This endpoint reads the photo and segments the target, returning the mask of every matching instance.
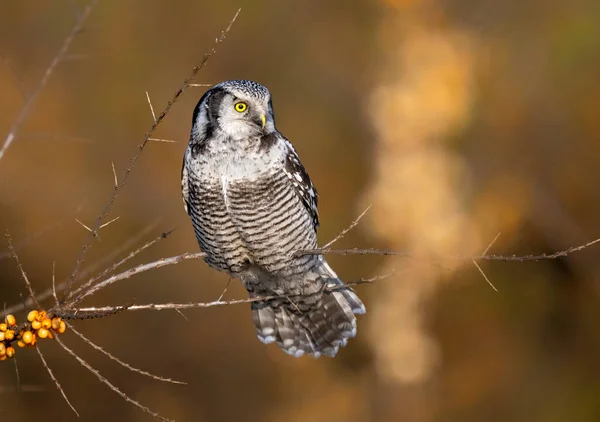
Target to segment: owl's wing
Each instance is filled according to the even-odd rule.
[[[190,214],[189,199],[189,192],[188,175],[188,171],[186,166],[187,156],[187,150],[183,162],[182,166],[181,175],[181,183],[182,195],[185,209],[186,213]]]
[[[298,195],[312,219],[315,230],[319,226],[318,211],[318,193],[302,163],[301,163],[297,153],[292,145],[288,140],[284,138],[288,150],[285,159],[285,163],[284,170],[288,178],[291,182],[297,195]]]

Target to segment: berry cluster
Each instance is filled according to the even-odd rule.
[[[54,339],[54,332],[61,334],[66,331],[66,323],[59,317],[52,317],[42,310],[31,310],[27,316],[27,322],[21,326],[17,326],[16,318],[12,315],[7,315],[4,322],[0,324],[0,361],[13,358],[15,354],[15,350],[12,344],[16,340],[18,347],[32,347],[36,345],[38,338],[43,339],[47,338]]]

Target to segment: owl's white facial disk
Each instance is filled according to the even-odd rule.
[[[206,135],[218,133],[226,138],[234,141],[251,139],[267,135],[275,131],[274,121],[270,103],[270,95],[266,92],[255,92],[251,90],[238,88],[234,86],[218,85],[207,93],[199,108],[194,125],[195,132],[199,139]]]

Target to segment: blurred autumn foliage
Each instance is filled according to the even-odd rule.
[[[592,248],[560,260],[536,263],[489,263],[482,267],[500,292],[493,292],[472,264],[447,260],[447,256],[478,254],[501,232],[491,252],[523,254],[560,250],[600,236],[600,197],[597,172],[600,162],[600,8],[598,1],[385,0],[278,2],[274,1],[156,2],[133,0],[125,2],[100,2],[40,96],[14,143],[0,162],[0,228],[11,231],[24,266],[36,291],[49,287],[54,260],[59,281],[70,275],[86,232],[75,218],[90,226],[113,188],[112,162],[120,175],[152,121],[145,92],[160,109],[238,9],[243,8],[237,25],[195,82],[212,84],[230,78],[251,78],[268,86],[273,95],[278,128],[293,141],[320,193],[321,242],[332,239],[370,203],[368,217],[337,246],[394,248],[432,259],[330,256],[331,265],[348,281],[395,270],[396,277],[356,289],[367,303],[368,315],[359,319],[358,336],[334,359],[292,359],[273,346],[263,346],[255,337],[248,305],[232,306],[173,313],[134,313],[75,324],[79,330],[120,358],[149,371],[188,382],[185,387],[150,382],[115,365],[77,339],[67,336],[63,340],[133,398],[176,420],[317,421],[600,421],[600,277],[599,250]],[[121,218],[100,231],[86,261],[91,266],[153,224],[157,224],[139,243],[174,228],[176,232],[137,258],[131,265],[198,249],[178,189],[181,161],[189,133],[192,110],[204,88],[194,88],[173,109],[156,135],[178,142],[149,144],[110,216]],[[9,130],[27,93],[36,85],[84,3],[72,1],[44,2],[28,1],[3,3],[0,25],[0,140]],[[86,304],[215,300],[228,280],[196,260],[151,272],[116,285],[91,298]],[[17,392],[14,365],[0,364],[0,410],[5,420],[76,420],[54,387],[35,353],[22,352],[17,360],[23,392]],[[83,420],[149,420],[147,416],[109,391],[53,343],[43,353]],[[17,304],[26,293],[16,267],[0,246],[0,303]],[[226,297],[245,297],[242,287],[233,282]]]

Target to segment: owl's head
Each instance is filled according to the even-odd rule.
[[[192,134],[198,139],[202,139],[220,133],[234,140],[269,134],[275,130],[272,106],[270,94],[267,88],[255,82],[246,80],[231,80],[217,84],[205,93],[194,110]]]

